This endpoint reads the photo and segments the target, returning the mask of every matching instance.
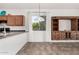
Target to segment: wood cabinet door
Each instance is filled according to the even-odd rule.
[[[7,16],[0,16],[0,20],[7,20]]]
[[[61,40],[61,32],[56,32],[56,40]]]
[[[57,19],[53,19],[53,24],[52,22],[53,26],[53,31],[58,31],[59,27],[58,28],[59,20]]]
[[[53,40],[61,40],[61,33],[57,31],[53,31],[52,34],[53,32],[52,36]]]
[[[52,31],[51,34],[51,39],[54,40],[56,39],[55,31]]]
[[[16,26],[16,17],[14,16],[8,16],[8,18],[7,25],[12,26]]]
[[[72,31],[76,31],[77,29],[77,19],[76,18],[74,19],[75,18],[71,19],[71,29]]]
[[[79,31],[77,31],[76,34],[76,39],[79,40]]]
[[[23,16],[16,16],[16,26],[23,26]]]
[[[66,37],[65,32],[61,32],[61,40],[65,40]]]
[[[76,40],[77,36],[77,32],[75,31],[71,31],[71,38],[72,40]]]

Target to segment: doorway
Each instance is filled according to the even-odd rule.
[[[34,42],[45,42],[45,41],[46,33],[45,35],[46,31],[46,14],[44,13],[40,13],[40,16],[39,13],[37,13],[33,12],[35,13],[30,13],[29,16],[29,41]]]

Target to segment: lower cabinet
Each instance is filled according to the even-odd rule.
[[[65,39],[65,32],[63,32],[53,31],[52,34],[52,40],[61,40]]]
[[[76,37],[77,35],[77,40],[79,40],[79,32],[77,30],[76,34],[77,32]]]
[[[75,31],[71,31],[71,40],[76,40],[77,38],[77,32]]]
[[[79,40],[79,32],[77,31],[71,31],[71,40]]]
[[[79,32],[77,31],[66,32],[64,31],[52,31],[52,37],[51,35],[53,41],[54,40],[79,40]]]
[[[65,32],[61,32],[61,39],[64,40],[66,36],[65,37]]]

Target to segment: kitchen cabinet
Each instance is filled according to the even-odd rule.
[[[61,40],[64,40],[66,38],[65,33],[63,30],[61,33]]]
[[[52,18],[51,24],[54,26],[50,27],[53,29],[50,30],[57,31],[58,31],[59,27],[58,25],[59,23],[58,19],[56,19]]]
[[[77,38],[77,32],[75,31],[71,31],[71,40],[76,40]]]
[[[77,31],[77,19],[76,18],[72,18],[71,21],[71,30],[73,31]]]
[[[74,40],[79,40],[79,31],[71,31],[71,39]]]
[[[15,16],[8,16],[7,23],[8,26],[16,26],[16,20]]]
[[[51,35],[53,41],[54,40],[79,40],[79,32],[77,31],[72,31],[68,32],[64,31],[52,31],[52,37]]]
[[[0,20],[7,20],[7,16],[0,16]]]
[[[77,31],[76,34],[76,39],[79,40],[79,31]]]
[[[59,39],[64,40],[62,39],[67,40],[79,40],[79,16],[53,16],[55,17],[51,17],[51,39],[54,40],[61,40]],[[64,26],[61,26],[59,25],[60,23],[59,24],[60,20],[70,20],[70,24],[66,23],[62,23]],[[65,27],[64,28],[65,24],[67,25],[67,29]],[[65,29],[61,31],[60,28],[63,29],[63,28]],[[70,29],[71,30],[67,30],[69,27]]]
[[[61,33],[60,32],[56,32],[52,35],[55,35],[52,37],[56,40],[60,40],[61,38]]]
[[[7,24],[10,26],[23,26],[24,24],[24,16],[19,15],[15,15],[13,16],[8,16],[8,17],[7,21],[8,19]]]
[[[79,32],[79,18],[77,21],[77,28]]]
[[[52,37],[51,35],[52,40],[79,40],[79,31],[72,31],[68,32],[64,31],[52,31]]]
[[[52,31],[52,36],[51,36],[53,40],[61,40],[65,39],[65,32],[56,31]]]
[[[24,25],[23,22],[24,17],[22,16],[16,16],[16,26],[23,26]]]
[[[0,19],[1,21],[6,20],[7,21],[7,25],[10,26],[24,26],[24,16],[22,15],[7,15],[5,16],[0,16]]]

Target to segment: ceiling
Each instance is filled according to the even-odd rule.
[[[40,3],[40,8],[43,9],[79,9],[79,3]],[[18,9],[38,9],[39,7],[39,3],[0,3],[0,9],[15,9],[13,8]]]

